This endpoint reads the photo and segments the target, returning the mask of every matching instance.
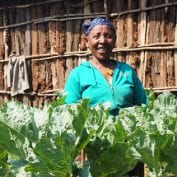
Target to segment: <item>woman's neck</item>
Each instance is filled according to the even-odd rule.
[[[99,60],[93,59],[91,62],[94,67],[95,67],[102,72],[104,76],[108,79],[111,77],[112,77],[114,70],[116,66],[116,62],[115,61],[110,59],[108,60]]]
[[[113,60],[109,59],[100,60],[96,59],[94,59],[93,58],[92,63],[97,66],[101,65],[105,67],[109,67],[113,65]]]

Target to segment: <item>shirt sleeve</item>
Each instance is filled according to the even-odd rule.
[[[66,82],[64,90],[66,92],[66,96],[65,103],[68,104],[77,103],[81,98],[81,91],[80,87],[79,78],[78,79],[77,74],[75,70],[73,70],[69,75]]]
[[[147,94],[142,83],[134,70],[133,71],[135,85],[134,83],[134,95],[133,93],[134,100],[134,104],[136,105],[147,104],[148,102]]]

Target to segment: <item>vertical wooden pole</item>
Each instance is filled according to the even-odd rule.
[[[3,90],[4,88],[4,63],[0,63],[0,90]]]
[[[86,14],[90,13],[90,4],[89,0],[84,0],[84,14]],[[88,19],[84,20],[85,23],[90,22],[90,21],[91,20]]]
[[[24,55],[27,56],[31,55],[31,25],[29,24],[27,24],[25,32],[25,42],[24,51]],[[23,95],[23,96],[22,100],[24,104],[26,104],[30,106],[32,105],[32,102],[30,98],[30,95]],[[26,59],[27,69],[29,71],[27,71],[30,84],[31,84],[30,80],[31,76],[30,77],[31,72],[30,74],[31,68],[31,61],[27,61]],[[26,8],[26,20],[29,21],[31,20],[30,8]]]
[[[5,53],[5,60],[7,60],[9,56],[9,48],[8,44],[9,34],[8,36],[9,32],[9,29],[4,29],[4,39]],[[4,26],[8,25],[8,21],[7,16],[5,11],[3,11],[3,19],[4,25],[3,23]]]
[[[55,85],[53,81],[53,86],[54,90],[56,88],[64,88],[65,82],[65,72],[66,68],[65,66],[66,62],[64,61],[67,59],[63,58],[59,58],[61,59],[58,59],[56,65],[53,67],[56,67],[56,82],[57,82]],[[66,50],[66,41],[65,26],[65,22],[57,22],[56,37],[57,35],[57,50],[59,54],[63,54]]]
[[[27,24],[25,34],[25,56],[27,56],[31,55],[31,24]],[[26,11],[26,20],[29,21],[31,20],[30,8],[27,8]]]
[[[4,41],[3,34],[4,36],[3,30],[0,30],[0,60],[3,60],[4,58],[4,50],[5,52],[4,45]],[[4,63],[0,63],[0,90],[4,90]],[[3,15],[1,15],[0,18],[0,26],[3,26]],[[1,103],[3,100],[3,94],[1,94],[0,97],[0,105],[2,105]]]
[[[73,43],[73,32],[72,34],[73,30],[74,26],[73,27],[73,22],[72,20],[68,20],[67,22],[66,20],[66,52],[70,52],[72,51]],[[65,74],[65,82],[71,70],[73,69],[74,65],[73,58],[71,57],[67,57],[66,60],[66,69],[67,67]],[[69,1],[66,1],[65,4],[66,13],[68,14],[72,13],[72,7]]]
[[[175,69],[174,68],[175,71],[175,86],[177,86],[177,52],[175,49],[174,56],[174,63],[175,67],[174,65]],[[177,23],[176,21],[175,34],[175,43],[174,43],[176,47],[177,45]]]
[[[83,10],[84,8],[84,14],[89,14],[90,12],[90,4],[89,0],[84,0],[84,5]],[[81,35],[81,40],[80,38],[81,42],[80,40],[79,50],[87,50],[87,48],[84,41],[84,34],[83,33],[79,35]],[[78,64],[79,64],[85,61],[86,59],[86,57],[79,57],[78,60]],[[89,23],[90,21],[90,19],[86,19],[82,22],[85,23]]]
[[[125,36],[124,31],[124,19],[121,15],[121,17],[118,17],[116,25],[117,27],[116,26],[117,32],[116,30],[117,35],[116,44],[117,48],[121,48],[124,47],[124,34]]]
[[[139,18],[140,18],[139,21],[139,25],[138,32],[139,36],[138,40],[139,38],[138,44],[139,42],[140,46],[142,46],[146,44],[146,26],[147,28],[146,23],[147,23],[146,20],[146,12],[142,11]],[[147,56],[146,52],[142,51],[141,52],[140,54],[141,64],[139,76],[143,84],[145,85],[145,75],[147,60]],[[147,0],[144,0],[140,1],[140,8],[143,9],[146,7]]]
[[[108,4],[107,0],[104,0],[104,11],[106,15],[106,18],[109,19],[109,15]]]
[[[175,49],[174,56],[174,66],[175,74],[174,72],[175,76],[175,86],[177,86],[177,52]],[[174,46],[177,46],[177,17],[176,19],[175,31],[174,36],[175,34],[174,41]],[[177,15],[177,12],[176,13]]]
[[[18,55],[24,54],[24,50],[23,53],[22,52],[22,48],[25,49],[23,48],[24,46],[24,42],[23,44],[24,38],[22,31],[24,30],[21,30],[25,27],[21,26],[19,27],[15,27],[15,42],[14,40],[15,44],[15,53]],[[16,12],[17,13],[16,16],[15,22],[17,23],[21,23],[25,18],[24,17],[24,9],[18,9],[17,7]]]
[[[3,60],[4,58],[4,54],[5,50],[4,46],[5,48],[4,43],[4,34],[3,30],[0,30],[0,60]],[[3,26],[3,15],[0,15],[0,26]],[[3,14],[2,10],[1,13]]]
[[[133,23],[134,23],[133,20],[133,15],[131,14],[127,14],[126,27],[126,34],[127,32],[126,39],[126,44],[128,48],[135,47],[133,43],[134,32]],[[133,63],[134,58],[133,54],[129,52],[127,56],[128,58],[127,64],[128,63],[133,66],[135,70],[136,70],[135,66],[132,65]],[[128,9],[126,10],[131,10],[132,8],[132,0],[128,0]]]
[[[38,42],[38,37],[37,24],[35,24],[33,23],[31,28],[32,28],[31,34],[32,42],[31,40],[32,44],[32,55],[37,55],[39,54],[38,51],[39,50],[38,45],[39,45]],[[32,65],[32,91],[37,92],[38,88],[38,82],[39,68],[38,63],[32,60],[31,67]],[[31,9],[31,19],[33,20],[38,18],[37,9],[37,7],[36,6],[32,6]],[[39,100],[38,96],[34,96],[33,105],[34,106],[38,106],[39,104]]]
[[[55,54],[58,53],[57,48],[57,43],[56,43],[59,39],[58,40],[59,36],[57,35],[59,32],[57,34],[57,22],[51,21],[50,21],[48,25],[49,31],[49,38],[50,48],[50,52],[51,54]],[[58,85],[59,77],[60,76],[57,76],[58,71],[59,73],[60,66],[58,66],[58,59],[51,61],[51,81],[48,82],[51,82],[51,87],[54,89],[56,89]],[[57,11],[60,9],[58,5],[58,4],[55,3],[50,5],[50,16],[54,16],[57,15]],[[59,45],[58,47],[60,47]]]
[[[9,54],[9,48],[8,44],[9,46],[8,40],[9,42],[9,29],[4,29],[3,33],[4,39],[3,37],[4,45],[4,51],[5,49],[4,54],[5,60],[8,60]],[[6,74],[7,70],[7,66],[5,63],[4,68],[4,72],[5,70],[4,75],[4,88],[6,91],[8,87],[7,86],[7,72]],[[4,26],[8,25],[8,20],[7,15],[5,9],[3,12],[3,24]],[[9,101],[9,97],[6,93],[3,97],[3,101],[4,103],[8,101]]]
[[[130,47],[132,47],[133,43],[133,18],[132,14],[128,14],[127,17],[127,24],[126,22],[127,26],[127,45],[128,49]],[[131,3],[132,5],[132,0],[128,0],[128,10],[130,10],[132,6]]]
[[[161,50],[163,51],[160,51],[160,78],[159,76],[160,83],[158,87],[166,87],[167,85],[167,62],[168,54],[172,53],[171,52],[165,51]],[[163,43],[167,41],[168,39],[166,38],[169,38],[167,34],[169,32],[165,31],[167,30],[169,25],[167,24],[166,23],[166,18],[165,20],[166,13],[168,10],[168,6],[166,9],[166,7],[161,9],[161,13],[165,15],[161,15],[161,17],[160,22],[161,20],[160,29],[160,34],[163,34],[159,37],[162,38],[159,40]],[[165,3],[168,3],[168,0],[165,0]]]

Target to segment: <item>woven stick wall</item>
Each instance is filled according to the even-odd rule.
[[[113,0],[54,0],[37,2],[33,1],[8,1],[0,1],[0,105],[8,100],[12,99],[21,101],[29,105],[36,106],[40,106],[49,101],[55,99],[55,92],[63,88],[68,75],[72,68],[90,57],[83,43],[83,37],[81,31],[81,26],[84,21],[88,21],[95,17],[107,17],[112,21],[116,29],[117,35],[116,45],[113,51],[113,58],[129,63],[134,67],[143,83],[146,88],[152,88],[157,91],[169,90],[177,92],[177,27],[176,23],[177,7],[177,0]],[[19,94],[11,98],[11,89],[7,87],[6,75],[9,57],[12,53],[19,55],[24,55],[27,62],[30,76],[30,89],[23,94]]]

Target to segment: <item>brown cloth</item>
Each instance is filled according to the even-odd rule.
[[[26,61],[24,56],[17,56],[14,54],[13,54],[9,56],[9,60],[7,68],[7,86],[11,88],[11,96],[14,96],[18,94],[22,94],[28,89],[30,89],[30,87],[28,75],[28,70]]]

